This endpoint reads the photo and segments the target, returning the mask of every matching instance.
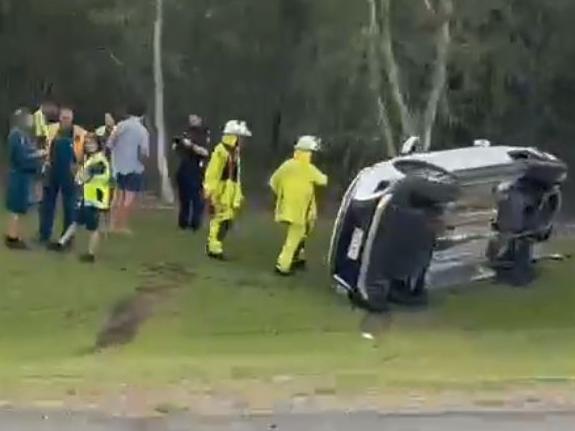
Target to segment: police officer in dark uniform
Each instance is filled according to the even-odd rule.
[[[209,157],[208,147],[210,140],[210,131],[204,124],[202,118],[196,115],[190,115],[188,130],[181,135],[174,138],[172,147],[177,153],[180,160],[176,178],[180,205],[178,223],[180,228],[185,230],[190,229],[197,231],[201,226],[204,209],[203,183],[206,163]]]

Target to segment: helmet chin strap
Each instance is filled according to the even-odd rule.
[[[312,157],[312,152],[308,151],[299,150],[295,150],[293,158],[296,160],[301,161],[307,163],[311,163]]]
[[[239,143],[239,139],[238,136],[229,134],[223,136],[222,141],[224,144],[230,147],[235,147]]]

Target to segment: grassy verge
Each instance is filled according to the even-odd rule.
[[[419,388],[427,390],[461,389],[466,390],[538,384],[570,384],[575,375],[575,267],[569,262],[544,265],[538,285],[524,291],[481,283],[467,289],[434,294],[432,306],[425,312],[395,312],[390,318],[369,318],[332,292],[325,270],[329,225],[322,223],[311,245],[311,270],[292,279],[278,279],[271,273],[283,232],[265,217],[245,214],[229,239],[229,253],[233,260],[227,263],[214,263],[203,257],[204,235],[178,232],[169,213],[152,212],[139,219],[136,238],[109,238],[103,245],[102,260],[93,267],[80,265],[74,255],[56,256],[40,251],[19,255],[0,249],[2,279],[0,291],[0,380],[4,398],[64,397],[79,393],[98,395],[133,385],[145,388],[179,388],[192,391],[226,391],[244,394],[266,393],[268,389],[285,395],[381,392]],[[151,281],[159,283],[168,282],[178,287],[155,306],[155,313],[140,328],[135,340],[126,345],[104,353],[88,353],[111,307]],[[150,276],[150,268],[164,265],[186,270],[187,278],[162,280],[162,273]],[[365,328],[378,335],[373,342],[360,337]],[[564,241],[558,246],[572,250],[572,244]]]

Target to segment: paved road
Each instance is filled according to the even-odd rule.
[[[272,430],[283,431],[484,431],[571,431],[575,429],[575,414],[489,414],[418,416],[382,416],[368,413],[347,415],[341,414],[311,415],[285,415],[274,417],[205,419],[201,420],[183,416],[166,419],[113,419],[87,415],[69,414],[49,414],[45,416],[39,413],[0,412],[0,431],[268,431]]]

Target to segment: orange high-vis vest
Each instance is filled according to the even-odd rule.
[[[85,138],[87,134],[86,130],[79,126],[74,125],[73,140],[74,138],[73,146],[74,152],[77,162],[81,162],[84,156],[84,152]],[[55,123],[48,126],[48,134],[47,139],[48,151],[50,151],[51,145],[57,134],[60,128],[60,123]]]

